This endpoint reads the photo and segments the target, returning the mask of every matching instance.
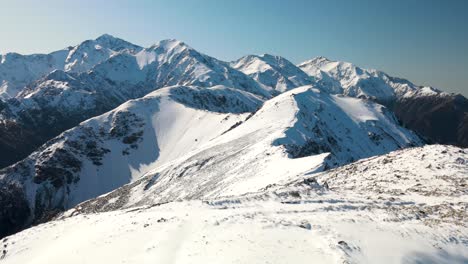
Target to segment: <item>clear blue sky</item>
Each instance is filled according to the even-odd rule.
[[[468,96],[468,1],[460,0],[316,0],[150,0],[1,0],[0,5],[0,53],[11,51],[22,53],[46,53],[107,33],[146,47],[164,38],[176,38],[209,55],[225,60],[233,60],[247,54],[271,53],[283,56],[296,63],[320,55],[333,59],[349,61],[361,66],[383,70],[392,75],[406,78],[418,84],[435,86],[444,90],[463,93]]]

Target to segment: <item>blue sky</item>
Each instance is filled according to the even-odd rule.
[[[468,97],[468,1],[460,0],[329,0],[325,1],[303,0],[173,0],[72,0],[1,0],[0,5],[0,53],[12,51],[26,54],[50,52],[107,33],[123,38],[139,45],[148,46],[162,39],[175,38],[183,41],[200,51],[223,60],[233,60],[247,54],[270,53],[283,56],[295,63],[320,55],[339,60],[349,61],[363,67],[380,69],[392,75],[406,78],[418,84],[435,86],[444,90],[462,93]]]

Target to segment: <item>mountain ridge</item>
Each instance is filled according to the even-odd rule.
[[[368,101],[325,94],[312,86],[299,87],[264,102],[251,93],[223,86],[207,88],[179,86],[173,86],[155,91],[141,98],[128,101],[111,111],[88,120],[47,142],[25,159],[0,171],[0,181],[3,185],[14,182],[26,198],[27,209],[23,207],[11,209],[30,213],[28,218],[10,218],[10,213],[0,214],[0,222],[14,230],[25,224],[42,222],[55,214],[76,204],[111,191],[125,184],[137,181],[144,175],[153,182],[158,194],[147,193],[151,197],[170,200],[229,191],[227,183],[233,184],[232,191],[249,182],[252,192],[273,183],[273,174],[278,181],[283,181],[297,174],[340,166],[359,159],[406,147],[422,145],[422,141],[409,131],[399,126],[393,115],[382,106]],[[10,203],[4,194],[0,194],[0,200]],[[275,163],[283,166],[273,170]]]
[[[183,42],[173,39],[164,40],[145,48],[106,34],[54,54],[26,57],[15,54],[0,58],[1,92],[16,92],[0,100],[0,157],[0,263],[22,263],[32,260],[42,263],[125,261],[129,263],[160,262],[207,263],[222,256],[226,263],[252,262],[309,263],[425,263],[435,260],[441,263],[464,263],[467,259],[467,195],[468,149],[427,143],[468,144],[468,99],[429,87],[420,87],[406,80],[390,76],[383,72],[320,57],[295,65],[283,57],[266,54],[245,56],[233,62],[225,62],[199,52]]]

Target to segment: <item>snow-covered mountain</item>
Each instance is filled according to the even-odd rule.
[[[176,40],[165,40],[136,55],[140,67],[150,66],[154,63],[157,68],[154,72],[155,77],[155,81],[159,87],[163,87],[171,85],[193,85],[203,87],[209,87],[215,85],[223,85],[253,93],[265,98],[271,98],[270,92],[257,84],[256,82],[241,72],[232,68],[229,64],[203,54],[190,47],[184,43]]]
[[[119,53],[128,53],[133,54],[142,50],[142,47],[133,44],[106,34],[94,40],[87,40],[70,50],[66,59],[63,70],[70,72],[85,72],[102,62]]]
[[[446,123],[428,117],[428,113],[440,108],[436,105],[422,102],[427,106],[417,113],[402,110],[409,104],[420,105],[420,97],[427,101],[440,101],[439,97],[451,96],[430,87],[421,88],[407,81],[389,76],[379,71],[362,69],[349,63],[331,61],[321,57],[302,63],[297,67],[282,57],[267,55],[250,55],[232,63],[223,62],[198,52],[184,43],[176,40],[165,40],[145,49],[109,35],[104,35],[96,39],[85,41],[77,46],[47,55],[18,56],[16,60],[4,59],[15,54],[1,56],[4,63],[0,65],[0,75],[5,76],[5,84],[12,87],[10,80],[18,81],[19,89],[15,98],[5,99],[0,104],[0,154],[9,153],[0,162],[0,167],[8,166],[24,158],[42,144],[66,130],[75,126],[82,121],[110,110],[127,100],[141,97],[154,90],[173,85],[194,85],[200,87],[210,87],[216,85],[223,85],[255,94],[264,100],[290,89],[303,85],[313,85],[327,93],[372,99],[385,105],[395,112],[404,125],[413,129],[429,141],[464,146],[467,135],[462,122],[466,115],[465,107],[452,106],[461,100],[443,100],[447,106],[442,109],[456,109],[456,113],[445,111],[436,115],[451,115],[457,117],[451,126],[460,127],[447,135],[433,134],[437,127],[444,127]],[[425,116],[421,126],[407,120],[413,120],[419,116]]]
[[[403,125],[415,131],[424,137],[429,142],[455,145],[464,147],[468,147],[468,131],[465,120],[468,115],[468,100],[461,95],[446,93],[432,87],[420,87],[404,79],[392,77],[380,71],[369,69],[364,69],[347,62],[333,61],[323,57],[318,57],[297,65],[306,73],[315,78],[316,86],[332,94],[342,94],[348,96],[360,98],[367,98],[382,103],[394,112]]]
[[[40,221],[55,211],[73,206],[83,201],[113,190],[138,178],[147,171],[181,155],[185,154],[221,134],[246,118],[249,112],[254,112],[262,103],[257,97],[250,94],[222,86],[203,89],[196,87],[176,86],[155,91],[142,98],[130,101],[107,113],[89,120],[49,141],[25,159],[1,171],[0,176],[1,186],[11,185],[10,189],[16,188],[24,195],[17,195],[16,199],[26,199],[26,207],[16,208],[17,211],[26,210],[28,218],[6,220],[10,214],[2,214],[0,217],[3,228],[8,228],[8,221],[17,227],[29,219]],[[9,202],[5,193],[0,193],[2,197],[0,207],[5,207]]]
[[[84,72],[90,69],[96,65],[108,59],[112,56],[120,52],[125,52],[134,53],[141,50],[142,48],[121,39],[105,34],[94,40],[88,40],[76,46],[68,48],[47,54],[22,55],[15,53],[8,53],[0,56],[0,98],[5,99],[15,97],[24,87],[42,77],[55,70],[61,70],[69,72]]]
[[[231,63],[232,67],[239,70],[255,80],[266,89],[279,92],[279,93],[302,86],[314,84],[314,80],[303,71],[293,64],[284,58],[267,54],[262,55],[249,55]]]
[[[0,153],[13,153],[7,158],[0,161],[0,166],[4,167],[24,158],[39,146],[60,133],[91,117],[101,114],[112,109],[125,101],[141,97],[152,91],[171,85],[195,85],[199,87],[209,87],[217,85],[223,85],[255,94],[264,99],[271,98],[270,92],[241,72],[231,68],[228,64],[202,54],[182,42],[174,40],[165,40],[148,48],[140,50],[118,39],[113,39],[109,36],[104,36],[92,41],[87,41],[76,47],[71,59],[88,50],[87,55],[97,59],[78,60],[68,65],[70,69],[79,68],[88,68],[91,64],[108,56],[103,54],[111,54],[108,59],[99,63],[86,72],[76,73],[71,71],[55,70],[23,89],[16,97],[1,103],[0,112],[0,117],[3,122],[0,126]],[[97,46],[99,42],[101,46],[112,45],[118,52],[108,50],[104,53],[103,48],[89,52],[91,46]],[[9,139],[13,137],[18,137],[13,142]]]
[[[0,71],[0,81],[1,85],[0,98],[0,154],[3,158],[0,161],[1,168],[14,163],[24,158],[38,147],[53,137],[86,119],[112,109],[127,100],[140,97],[151,91],[150,87],[129,87],[124,83],[112,83],[104,76],[94,76],[86,71],[117,54],[133,54],[143,48],[106,34],[94,40],[88,40],[76,46],[48,54],[22,55],[10,53],[1,56]],[[130,93],[121,88],[125,87],[134,90]]]
[[[282,94],[266,102],[263,106],[244,122],[195,152],[181,157],[164,166],[159,167],[147,173],[144,178],[119,190],[102,197],[97,204],[114,209],[172,201],[179,199],[201,199],[254,192],[271,185],[289,181],[302,174],[313,173],[348,163],[361,158],[387,153],[393,150],[422,144],[420,140],[410,132],[398,126],[392,115],[380,105],[356,99],[324,94],[314,88],[306,86]],[[118,199],[119,203],[106,203]]]
[[[345,164],[366,157],[383,154],[397,149],[423,144],[417,136],[399,126],[392,113],[380,105],[358,99],[326,94],[311,86],[297,88],[269,100],[257,111],[262,102],[258,97],[250,93],[222,86],[207,88],[176,86],[156,91],[140,99],[130,101],[103,115],[89,120],[53,139],[22,161],[1,171],[0,178],[4,184],[15,184],[24,197],[27,207],[13,210],[29,210],[28,214],[36,223],[46,219],[52,214],[136,180],[135,184],[118,195],[131,205],[159,201],[169,201],[181,198],[215,197],[229,193],[238,194],[246,191],[255,191],[275,183],[290,180],[299,174],[310,173]],[[27,223],[27,217],[8,222]],[[9,214],[3,214],[0,218],[4,223]],[[139,197],[128,198],[134,194],[145,194]],[[119,205],[128,206],[122,200]],[[146,174],[144,180],[137,180]]]
[[[0,75],[4,96],[0,103],[0,211],[0,237],[58,217],[62,221],[38,226],[3,240],[0,258],[13,263],[24,262],[22,258],[58,262],[62,255],[36,255],[37,236],[48,240],[61,233],[58,243],[66,253],[79,240],[77,232],[60,230],[82,229],[97,248],[75,247],[82,257],[85,249],[98,259],[112,250],[126,255],[114,254],[119,261],[144,262],[151,256],[162,261],[207,262],[228,245],[244,250],[245,242],[232,236],[244,236],[256,253],[242,258],[227,254],[226,262],[258,262],[268,259],[275,263],[308,261],[350,263],[382,263],[387,250],[376,241],[395,250],[387,259],[390,264],[402,259],[419,263],[443,255],[439,260],[457,263],[466,259],[466,194],[467,150],[445,146],[421,146],[430,141],[459,145],[468,144],[468,99],[429,87],[421,87],[379,71],[363,69],[350,63],[333,61],[319,57],[296,66],[282,57],[269,55],[248,55],[234,62],[224,62],[199,52],[181,41],[166,39],[145,49],[107,34],[46,56],[9,54],[1,56]],[[140,236],[142,243],[119,252],[120,245],[132,238],[133,234]],[[276,240],[288,246],[278,254]],[[191,228],[192,224],[207,230],[208,234]],[[159,246],[161,237],[167,237],[167,246]],[[195,246],[200,240],[205,244],[202,248]],[[196,254],[210,248],[209,254]]]
[[[428,146],[393,152],[387,155],[364,160],[316,175],[300,175],[293,181],[279,185],[273,185],[257,192],[209,199],[152,204],[107,212],[110,207],[100,207],[100,198],[80,205],[64,214],[57,220],[28,229],[2,241],[3,252],[2,261],[6,263],[24,263],[32,259],[37,263],[125,262],[134,263],[218,263],[221,258],[224,263],[311,263],[426,263],[459,264],[468,262],[468,253],[466,244],[468,231],[466,226],[467,212],[466,176],[468,172],[468,150],[443,146]],[[117,204],[121,201],[115,198],[107,202]]]
[[[0,56],[0,98],[2,99],[14,97],[22,88],[46,74],[58,68],[63,68],[65,63],[66,58],[70,50],[65,49],[49,54],[21,55],[16,53],[8,53]]]
[[[366,98],[372,99],[381,102],[390,101],[400,97],[408,93],[419,89],[419,87],[404,79],[392,77],[380,71],[369,69],[364,69],[347,62],[335,61],[330,60],[324,57],[318,57],[299,64],[298,67],[311,76],[322,79],[329,84],[329,92],[343,94],[351,97]]]

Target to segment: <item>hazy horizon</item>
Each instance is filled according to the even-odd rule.
[[[393,76],[405,78],[419,85],[432,86],[448,92],[456,92],[468,96],[467,77],[468,43],[467,15],[468,3],[464,1],[424,1],[420,0],[406,1],[400,0],[389,3],[376,3],[370,0],[348,1],[309,1],[299,0],[284,2],[278,0],[249,2],[245,0],[226,2],[211,0],[186,2],[180,1],[138,1],[116,0],[112,5],[103,1],[84,0],[77,4],[70,1],[49,0],[40,2],[21,0],[1,5],[4,14],[0,17],[0,23],[9,27],[0,27],[1,38],[0,53],[17,52],[22,54],[47,53],[80,43],[106,33],[146,47],[163,39],[172,38],[183,41],[199,51],[222,60],[231,61],[246,55],[267,53],[282,56],[297,64],[317,56],[324,56],[333,60],[347,61],[362,67],[381,70]]]

